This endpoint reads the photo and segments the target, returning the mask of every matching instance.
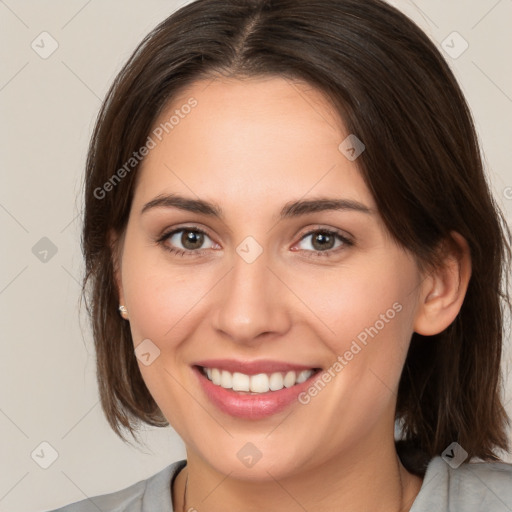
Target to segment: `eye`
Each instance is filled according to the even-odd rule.
[[[157,242],[170,252],[180,256],[195,256],[203,253],[203,249],[209,249],[214,248],[215,245],[207,234],[202,230],[193,226],[183,227],[166,233],[159,238]],[[206,240],[211,241],[205,246],[203,246]]]
[[[345,247],[354,245],[354,243],[346,237],[337,231],[325,229],[316,229],[305,234],[299,242],[299,249],[314,253],[309,256],[330,256],[334,253],[338,252]],[[308,246],[313,248],[309,250]],[[306,242],[309,238],[310,242]]]
[[[164,233],[156,242],[161,245],[168,251],[179,256],[198,256],[203,254],[208,249],[212,249],[218,247],[203,230],[194,226],[187,226]],[[310,253],[307,257],[315,257],[319,256],[328,257],[347,247],[354,245],[354,242],[349,239],[338,231],[326,229],[315,229],[302,236],[298,244],[299,248],[294,250],[300,250]],[[310,242],[306,242],[309,238]]]

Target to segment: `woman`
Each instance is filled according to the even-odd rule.
[[[508,450],[508,419],[501,401],[499,368],[502,346],[502,305],[509,305],[506,283],[510,253],[508,228],[490,193],[482,168],[475,130],[463,95],[443,58],[422,31],[397,10],[380,1],[332,0],[198,0],[180,9],[146,37],[117,78],[100,112],[87,161],[83,246],[87,271],[84,287],[93,324],[102,407],[115,433],[135,435],[138,421],[161,427],[171,424],[187,445],[187,460],[175,462],[157,474],[122,491],[65,507],[60,510],[198,511],[323,510],[378,511],[512,510],[512,467],[499,461],[497,450]],[[400,427],[402,440],[395,443],[395,424]]]

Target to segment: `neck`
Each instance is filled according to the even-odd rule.
[[[271,476],[265,480],[252,481],[236,479],[218,472],[193,452],[187,451],[187,466],[175,479],[172,496],[175,512],[179,512],[197,509],[209,512],[223,512],[227,510],[250,512],[277,509],[281,512],[296,511],[301,508],[307,510],[321,509],[325,512],[338,511],[341,503],[346,511],[359,512],[372,509],[382,512],[408,512],[422,485],[422,479],[408,472],[401,463],[392,442],[385,446],[381,445],[375,450],[352,450],[342,456],[336,456],[315,467],[305,467],[284,478],[276,479]],[[183,501],[186,482],[186,502]]]

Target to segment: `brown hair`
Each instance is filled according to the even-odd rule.
[[[113,176],[145,142],[157,117],[179,91],[199,79],[222,75],[240,77],[272,75],[301,80],[319,88],[336,106],[349,132],[357,135],[367,147],[357,163],[388,230],[398,243],[415,255],[420,265],[426,268],[436,264],[437,247],[455,230],[469,242],[473,271],[461,310],[454,322],[440,334],[426,338],[414,332],[399,386],[396,417],[402,423],[404,442],[420,450],[419,464],[404,461],[411,471],[421,474],[427,461],[455,440],[473,457],[497,461],[496,449],[509,450],[506,428],[509,421],[500,398],[503,306],[510,307],[507,270],[510,262],[510,232],[486,182],[472,118],[461,90],[448,66],[430,39],[401,12],[379,0],[198,0],[181,8],[155,28],[142,42],[114,81],[102,106],[90,144],[85,177],[85,215],[82,243],[86,264],[83,291],[92,323],[97,357],[97,373],[102,406],[110,425],[121,438],[123,427],[134,436],[135,424],[141,421],[161,427],[168,424],[142,380],[134,352],[129,325],[118,314],[118,296],[114,279],[113,255],[108,238],[110,230],[122,234],[127,224],[138,164],[113,183]]]

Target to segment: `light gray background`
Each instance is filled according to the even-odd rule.
[[[42,1],[0,0],[0,78],[1,154],[0,224],[2,232],[0,276],[0,314],[2,338],[0,364],[0,511],[19,512],[43,510],[128,486],[186,455],[179,437],[170,429],[147,429],[144,434],[148,447],[144,453],[121,442],[109,429],[99,406],[91,336],[83,312],[79,324],[78,300],[82,267],[79,238],[81,199],[79,194],[86,147],[100,103],[117,72],[145,34],[184,2],[156,0],[137,1],[131,0],[54,0]],[[453,52],[461,50],[461,40],[449,35],[456,30],[470,46],[459,58],[446,56],[458,78],[473,111],[484,151],[488,173],[498,201],[510,220],[512,209],[512,174],[510,166],[512,103],[512,74],[510,65],[512,0],[449,1],[443,0],[401,0],[391,2],[413,18],[441,48],[444,39]],[[32,41],[42,46],[40,34],[46,30],[60,46],[45,60],[31,48]],[[58,248],[44,263],[31,250],[45,236]],[[505,355],[504,370],[508,380],[506,397],[508,411],[512,414],[512,381],[508,376],[512,368],[510,351]],[[59,456],[47,470],[35,462],[49,462],[50,451],[39,443],[49,442]],[[50,40],[45,38],[44,49],[50,48]]]

